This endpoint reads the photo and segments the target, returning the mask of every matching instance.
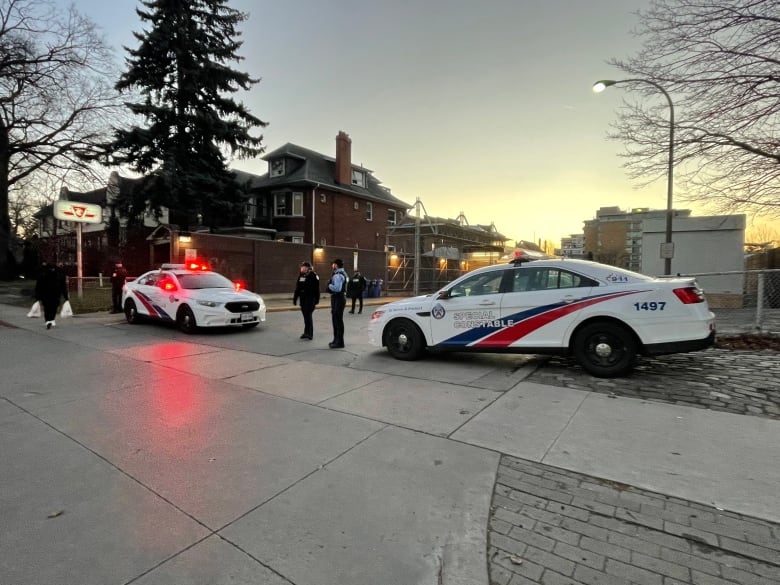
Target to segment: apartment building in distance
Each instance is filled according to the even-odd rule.
[[[691,216],[690,210],[673,210],[672,237],[674,252],[671,262],[671,275],[695,275],[704,286],[711,301],[729,303],[742,296],[744,288],[744,236],[747,217],[743,214],[712,216]],[[666,241],[666,210],[635,208],[626,211],[616,207],[602,207],[596,213],[596,218],[584,222],[582,253],[580,257],[658,277],[664,273],[664,260],[661,256],[661,247]],[[577,235],[562,239],[561,255],[575,257],[571,250],[576,249]],[[564,241],[570,250],[564,250]]]
[[[667,211],[644,208],[633,208],[629,210],[622,210],[616,206],[598,208],[594,219],[584,221],[584,257],[603,263],[639,272],[642,272],[643,256],[648,253],[643,237],[645,222],[652,220],[659,220],[665,223]],[[690,217],[690,210],[674,210],[673,225],[677,219]],[[659,251],[656,249],[650,253],[658,255]]]
[[[585,250],[585,238],[584,234],[571,234],[568,236],[561,238],[561,247],[555,250],[555,255],[567,258],[588,259]]]

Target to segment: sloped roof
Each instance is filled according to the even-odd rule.
[[[282,158],[290,161],[285,175],[277,177],[270,177],[269,173],[258,175],[235,170],[239,182],[247,182],[250,189],[254,190],[301,185],[319,185],[335,191],[387,204],[397,208],[410,209],[412,206],[395,197],[373,174],[371,170],[361,166],[352,165],[352,169],[359,169],[366,174],[366,187],[335,183],[335,174],[336,162],[335,158],[317,152],[291,143],[287,143],[262,157],[263,160],[270,161]]]

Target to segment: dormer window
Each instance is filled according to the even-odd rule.
[[[285,159],[278,159],[271,162],[270,166],[270,170],[269,177],[277,177],[285,175]]]
[[[352,177],[351,179],[352,185],[363,187],[365,187],[365,174],[362,170],[352,169]]]

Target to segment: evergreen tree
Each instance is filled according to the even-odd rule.
[[[114,143],[107,145],[107,164],[126,164],[146,177],[143,188],[118,204],[126,210],[138,213],[147,207],[158,214],[164,206],[170,210],[172,223],[191,223],[199,213],[210,226],[236,219],[242,207],[241,191],[227,167],[230,157],[254,157],[262,152],[262,136],[252,136],[251,129],[267,125],[229,96],[237,91],[250,89],[258,80],[230,67],[228,63],[242,60],[235,52],[242,46],[236,26],[248,16],[229,7],[226,0],[141,0],[145,9],[136,9],[140,19],[150,25],[147,31],[133,34],[141,44],[134,50],[128,49],[127,69],[115,87],[120,91],[133,91],[141,98],[135,103],[126,103],[133,114],[143,117],[147,126],[116,130]]]

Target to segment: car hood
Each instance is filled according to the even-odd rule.
[[[422,310],[430,305],[432,299],[431,295],[423,295],[419,296],[413,297],[396,301],[384,305],[379,309],[382,310],[388,308],[395,310]]]
[[[263,303],[262,297],[255,293],[248,291],[237,291],[225,288],[223,289],[201,289],[191,290],[189,296],[194,299],[205,300],[224,303],[231,302],[259,302]]]

